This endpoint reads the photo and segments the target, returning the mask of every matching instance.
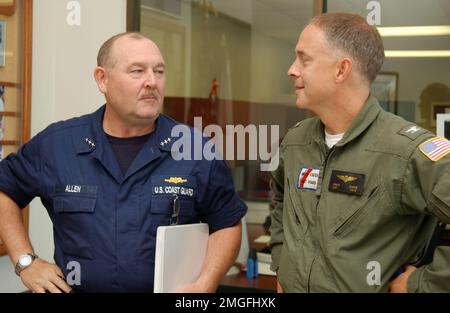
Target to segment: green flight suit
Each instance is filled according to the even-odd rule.
[[[423,143],[435,137],[432,133],[383,110],[374,97],[370,96],[362,109],[342,138],[331,150],[325,144],[323,125],[317,117],[304,120],[288,131],[280,147],[280,166],[271,173],[271,187],[274,194],[271,212],[271,223],[272,270],[277,271],[279,281],[285,292],[387,292],[389,283],[399,268],[406,264],[417,264],[422,258],[438,220],[450,224],[450,154],[434,162],[419,149]],[[450,247],[439,247],[431,264],[419,268],[408,280],[408,292],[439,291],[450,291]]]

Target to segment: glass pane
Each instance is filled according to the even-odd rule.
[[[366,16],[372,21],[378,20],[374,16],[378,10],[371,5],[379,3],[379,19],[381,31],[391,31],[391,36],[382,33],[384,43],[387,56],[380,76],[372,90],[385,102],[383,107],[436,133],[436,113],[450,113],[450,1],[434,0],[395,0],[364,1],[356,0],[328,0],[328,12],[351,12]],[[391,99],[397,100],[396,107],[387,103],[392,103]],[[439,28],[430,28],[430,26],[442,26]],[[419,28],[410,29],[414,26]]]
[[[300,31],[313,15],[313,0],[202,0],[200,1],[170,1],[170,7],[162,5],[163,1],[142,1],[141,12],[141,31],[156,42],[161,49],[167,68],[166,93],[164,113],[180,121],[194,126],[194,117],[202,117],[202,125],[196,127],[203,128],[208,125],[217,125],[225,132],[226,125],[279,125],[279,137],[283,136],[289,128],[307,115],[295,106],[295,94],[292,81],[287,75],[287,71],[294,59],[294,50]],[[239,148],[244,148],[245,160],[237,160],[236,151],[233,158],[225,157],[233,172],[236,186],[243,196],[248,199],[265,201],[269,199],[268,173],[260,171],[261,159],[250,160],[252,157],[248,142],[242,145],[235,142],[231,145],[235,151]],[[226,157],[225,142],[222,151]],[[270,126],[266,127],[270,135]]]

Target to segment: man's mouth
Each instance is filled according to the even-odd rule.
[[[157,96],[153,95],[147,95],[140,97],[140,100],[157,100]]]

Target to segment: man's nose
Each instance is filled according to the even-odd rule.
[[[299,71],[298,60],[296,59],[293,63],[288,70],[287,75],[294,79],[295,79],[300,76]]]
[[[154,74],[153,73],[149,73],[147,76],[145,81],[144,84],[146,88],[151,88],[155,87],[156,83],[156,79]]]

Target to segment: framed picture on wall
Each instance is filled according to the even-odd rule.
[[[380,104],[385,110],[394,114],[397,114],[397,105],[398,83],[398,73],[394,72],[380,72],[374,81],[371,86],[371,92],[378,100]]]
[[[439,136],[443,136],[450,140],[450,113],[438,113],[436,117],[436,135]]]
[[[4,67],[5,65],[5,49],[6,31],[6,22],[2,20],[0,20],[0,67]]]
[[[436,120],[437,114],[449,114],[450,112],[450,101],[448,102],[440,102],[432,103],[432,113],[430,116],[430,125],[434,127],[436,127]]]

